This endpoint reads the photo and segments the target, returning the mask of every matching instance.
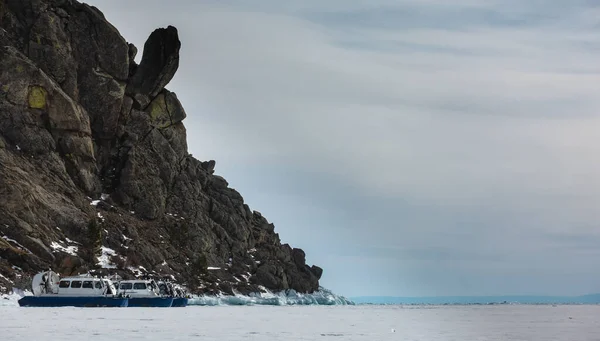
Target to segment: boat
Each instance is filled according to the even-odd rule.
[[[172,307],[186,307],[188,304],[188,296],[185,288],[177,284],[172,283],[167,281],[158,281],[157,284],[161,295],[169,296],[173,297],[173,302]]]
[[[32,284],[33,295],[23,297],[18,302],[21,307],[63,307],[67,306],[80,307],[128,307],[128,298],[118,295],[117,290],[111,280],[93,277],[90,275],[81,275],[62,278],[55,272],[49,270],[37,274],[33,277]]]
[[[175,286],[174,289],[175,294],[174,299],[174,301],[172,307],[184,307],[188,306],[189,296],[184,288],[179,286]]]
[[[172,307],[186,307],[188,304],[188,298],[186,297],[175,297],[173,301]]]
[[[161,294],[158,286],[154,280],[144,280],[139,279],[135,280],[124,280],[119,282],[118,294],[129,297],[128,307],[171,307],[175,297]]]

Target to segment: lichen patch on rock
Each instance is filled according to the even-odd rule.
[[[28,103],[30,108],[37,109],[45,109],[47,104],[47,91],[43,87],[39,86],[32,86],[29,88],[28,99]]]

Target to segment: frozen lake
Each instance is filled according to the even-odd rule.
[[[78,340],[83,336],[85,340],[130,340],[134,339],[157,340],[262,340],[360,340],[377,341],[392,340],[429,341],[538,340],[548,341],[553,340],[600,340],[600,306],[503,306],[328,306],[231,306],[172,308],[119,308],[115,309],[99,308],[36,308],[0,307],[0,339],[9,341],[58,340]]]

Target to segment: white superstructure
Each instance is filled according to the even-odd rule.
[[[119,294],[127,295],[132,298],[141,297],[161,297],[158,286],[153,280],[124,280],[119,282],[118,289]]]

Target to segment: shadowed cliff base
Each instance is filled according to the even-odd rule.
[[[37,271],[51,267],[64,275],[88,272],[99,274],[117,273],[126,278],[146,275],[171,278],[186,284],[195,294],[260,292],[262,287],[275,291],[291,289],[305,294],[318,290],[322,268],[306,265],[304,252],[281,242],[271,223],[258,212],[250,209],[238,192],[230,187],[225,179],[214,174],[215,161],[198,161],[188,153],[184,120],[187,114],[176,95],[165,88],[178,70],[181,45],[176,27],[159,28],[152,33],[145,44],[140,65],[134,62],[138,49],[126,41],[97,8],[72,0],[0,0],[0,290],[26,286],[28,278]]]

